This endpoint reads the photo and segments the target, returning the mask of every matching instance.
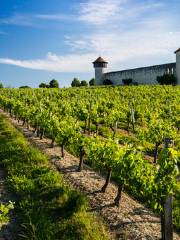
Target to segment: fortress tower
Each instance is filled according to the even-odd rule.
[[[111,81],[113,85],[125,85],[124,80],[131,80],[132,84],[142,84],[151,85],[159,84],[156,77],[160,77],[166,74],[175,75],[177,80],[177,85],[180,85],[180,48],[175,51],[176,57],[176,62],[174,62],[163,64],[144,67],[142,67],[131,69],[127,69],[118,71],[110,72],[105,72],[108,62],[106,61],[101,57],[97,58],[93,63],[95,70],[96,85],[101,85],[103,84],[103,80],[109,80]]]
[[[107,62],[101,57],[100,57],[96,59],[93,63],[95,69],[95,73],[96,85],[102,85],[103,83],[102,76],[103,76],[105,72],[105,68],[107,68],[107,66],[108,62]]]
[[[177,81],[177,85],[180,85],[180,48],[175,51],[176,57],[176,73]]]

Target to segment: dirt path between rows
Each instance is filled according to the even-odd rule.
[[[13,124],[24,133],[27,138],[32,144],[40,149],[48,156],[51,161],[58,169],[64,176],[65,180],[72,186],[78,189],[82,192],[88,197],[89,201],[89,211],[95,212],[100,214],[103,218],[107,224],[112,234],[116,239],[141,240],[154,240],[161,239],[160,228],[160,219],[147,208],[133,199],[125,193],[123,193],[120,208],[113,206],[113,200],[117,192],[117,187],[115,184],[111,183],[108,187],[107,193],[100,193],[99,191],[104,183],[104,178],[99,174],[94,171],[89,167],[85,166],[83,172],[77,172],[79,160],[75,157],[66,152],[64,160],[60,158],[60,147],[56,146],[52,149],[50,146],[50,140],[46,138],[41,140],[33,134],[33,132],[23,127],[21,121],[19,124],[15,119],[10,119]],[[180,236],[174,233],[174,240],[180,240]]]

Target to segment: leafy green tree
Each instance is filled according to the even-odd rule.
[[[21,86],[19,87],[20,89],[25,88],[30,88],[32,87],[28,86],[24,85],[26,86]]]
[[[103,81],[103,85],[113,85],[112,81],[108,79],[106,79]]]
[[[49,82],[49,88],[59,88],[59,84],[57,80],[53,79]]]
[[[3,88],[4,87],[2,83],[0,83],[0,88]]]
[[[84,80],[81,81],[81,86],[83,86],[87,87],[88,85],[88,83]]]
[[[90,87],[91,86],[95,86],[96,85],[96,81],[95,78],[92,78],[89,82]]]
[[[39,88],[48,88],[49,87],[48,84],[44,83],[41,83],[39,86]]]
[[[130,85],[132,83],[132,79],[130,78],[126,79],[122,79],[122,81],[124,84],[125,85]]]
[[[80,87],[81,85],[81,83],[78,78],[74,78],[71,84],[72,87]]]
[[[175,85],[176,83],[176,77],[174,75],[170,74],[165,74],[162,76],[157,76],[157,82],[162,85],[172,85],[170,84]]]

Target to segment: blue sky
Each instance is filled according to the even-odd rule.
[[[48,82],[53,78],[58,79],[61,87],[69,86],[74,77],[78,77],[82,80],[90,80],[94,75],[94,71],[91,62],[101,55],[109,62],[108,71],[112,71],[143,66],[165,63],[175,61],[175,56],[173,52],[180,47],[180,17],[179,13],[180,7],[180,0],[72,0],[0,0],[0,82],[3,82],[5,86],[16,87],[23,85],[28,85],[37,88],[40,82]]]

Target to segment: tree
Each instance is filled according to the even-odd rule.
[[[49,87],[48,84],[44,83],[41,83],[39,86],[39,88],[48,88]]]
[[[53,79],[49,82],[49,88],[59,88],[59,84],[57,80]]]
[[[95,86],[96,85],[96,81],[95,78],[92,78],[89,82],[90,87],[91,86]]]
[[[3,88],[3,84],[1,82],[0,84],[0,88]]]
[[[81,85],[81,84],[78,78],[74,78],[71,84],[72,87],[80,87]]]
[[[103,85],[113,85],[112,81],[108,79],[106,79],[103,81]]]
[[[126,79],[122,79],[123,84],[126,85],[130,85],[132,83],[132,79],[130,78]]]
[[[176,83],[176,77],[174,75],[170,74],[165,74],[162,76],[157,76],[157,82],[162,85],[170,85],[171,84],[175,85]]]
[[[25,88],[29,88],[31,87],[24,85],[26,86],[21,86],[19,87],[20,89]]]
[[[84,80],[81,81],[81,86],[83,86],[87,87],[88,85],[88,83]]]

